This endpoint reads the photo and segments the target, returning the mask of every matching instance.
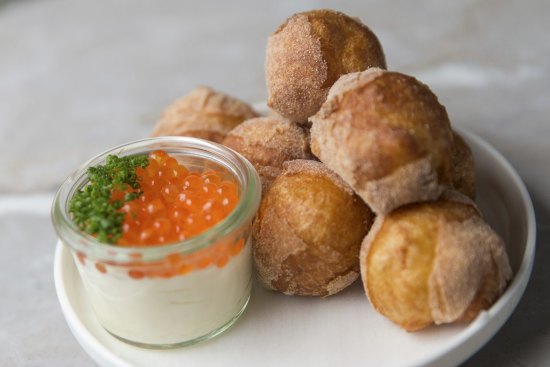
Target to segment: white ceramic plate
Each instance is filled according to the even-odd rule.
[[[64,315],[76,339],[96,362],[104,366],[278,366],[454,366],[465,360],[487,342],[507,320],[521,298],[531,273],[535,250],[535,219],[531,201],[523,183],[513,168],[494,148],[478,137],[469,133],[461,132],[472,148],[476,161],[478,193],[478,203],[487,221],[504,238],[515,276],[505,293],[492,308],[482,314],[470,324],[435,327],[416,333],[407,333],[385,319],[373,310],[364,295],[360,281],[341,293],[327,299],[292,297],[267,291],[256,285],[249,307],[241,319],[229,330],[213,340],[184,348],[166,351],[142,349],[125,344],[110,335],[98,324],[88,302],[79,276],[68,249],[58,242],[54,264],[56,289]]]

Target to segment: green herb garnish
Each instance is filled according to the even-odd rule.
[[[116,243],[122,234],[122,227],[125,217],[125,213],[118,211],[126,202],[138,198],[141,194],[140,187],[135,170],[139,167],[144,168],[149,165],[147,155],[136,155],[121,157],[109,155],[106,160],[106,164],[88,168],[87,173],[90,182],[72,197],[68,208],[74,221],[81,230],[96,237],[100,242],[109,243]],[[131,188],[121,200],[112,200],[111,196],[114,190],[126,191]]]

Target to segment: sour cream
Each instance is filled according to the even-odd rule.
[[[75,260],[90,302],[101,325],[112,334],[128,342],[139,345],[159,348],[192,343],[216,334],[232,324],[245,308],[250,296],[252,276],[251,261],[251,245],[249,240],[239,253],[231,258],[225,266],[219,267],[213,264],[203,269],[197,269],[183,275],[177,275],[170,278],[149,278],[135,279],[129,276],[127,270],[121,267],[106,265],[106,272],[100,272],[91,261],[80,262],[75,255]]]

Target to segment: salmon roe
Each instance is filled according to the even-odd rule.
[[[123,233],[117,244],[123,246],[147,246],[160,245],[185,240],[197,235],[224,219],[235,207],[239,199],[237,186],[234,182],[223,179],[222,174],[214,169],[203,172],[190,171],[175,159],[162,150],[157,150],[150,153],[148,159],[149,163],[146,168],[137,168],[136,173],[142,194],[136,199],[125,203],[120,210],[126,214],[122,229]],[[113,191],[111,198],[115,200],[124,195],[124,192]]]

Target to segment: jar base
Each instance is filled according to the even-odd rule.
[[[130,340],[124,338],[112,333],[108,330],[104,328],[109,334],[121,341],[134,346],[142,348],[150,349],[163,350],[179,348],[199,343],[205,341],[209,340],[221,334],[235,324],[242,315],[246,309],[249,303],[251,295],[249,295],[242,307],[236,315],[226,323],[220,327],[206,334],[193,339],[177,343],[165,344],[157,344],[143,343]]]

